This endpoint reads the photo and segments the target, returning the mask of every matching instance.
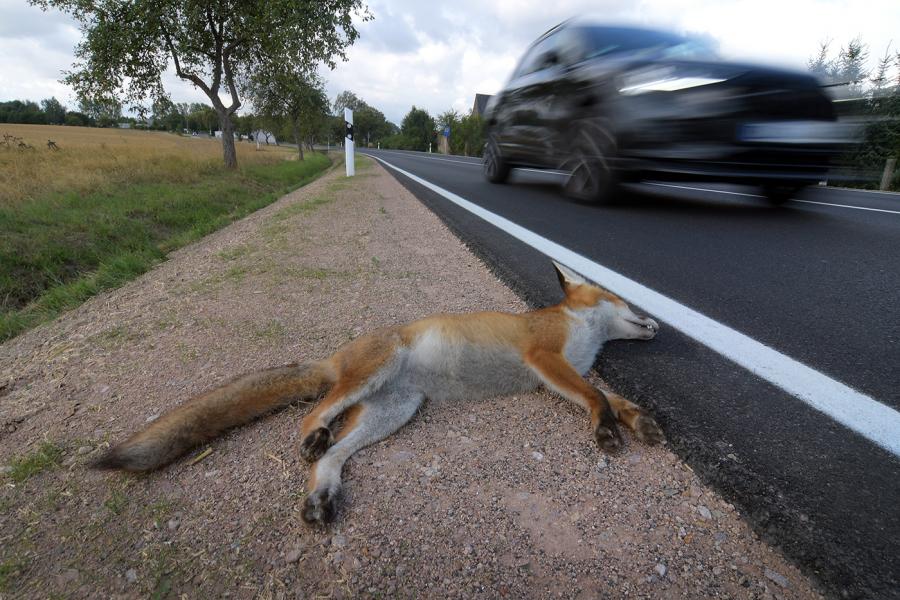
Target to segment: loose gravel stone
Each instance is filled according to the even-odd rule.
[[[765,576],[770,580],[782,587],[785,588],[789,586],[789,583],[786,577],[777,572],[770,569],[771,568],[766,567],[764,571]]]

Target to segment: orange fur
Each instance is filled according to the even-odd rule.
[[[334,517],[342,464],[354,451],[392,433],[414,415],[424,398],[433,394],[462,399],[474,394],[494,395],[516,389],[531,389],[540,382],[588,411],[594,436],[601,448],[611,452],[622,444],[615,418],[651,444],[663,439],[657,424],[643,410],[617,395],[597,390],[582,378],[606,339],[651,339],[659,326],[651,319],[637,316],[616,295],[584,281],[577,274],[557,264],[557,271],[566,298],[558,305],[521,314],[486,312],[470,314],[439,314],[408,324],[376,330],[351,342],[323,361],[277,368],[242,376],[223,386],[192,398],[109,451],[95,466],[138,471],[160,467],[193,446],[300,398],[322,400],[302,419],[300,453],[315,465],[302,518],[310,522],[324,522]],[[343,414],[343,426],[336,437],[330,427]]]

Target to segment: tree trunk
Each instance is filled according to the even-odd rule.
[[[299,160],[302,161],[304,160],[304,156],[303,147],[302,141],[299,135],[299,131],[296,122],[292,126],[294,139],[298,149],[299,153]]]
[[[237,167],[237,161],[234,137],[234,126],[230,115],[224,111],[219,111],[220,126],[222,134],[222,142],[225,167],[230,170],[235,170]]]

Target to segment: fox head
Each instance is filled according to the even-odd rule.
[[[588,281],[573,271],[554,261],[553,263],[561,286],[566,298],[564,303],[567,308],[578,312],[587,311],[595,320],[606,324],[608,339],[652,339],[660,329],[658,323],[653,318],[637,316],[622,299],[605,289]]]

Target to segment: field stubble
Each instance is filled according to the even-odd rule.
[[[0,148],[0,206],[26,201],[52,192],[92,192],[104,186],[156,182],[193,183],[223,167],[221,141],[207,138],[179,136],[164,132],[41,125],[2,124],[0,131],[20,138],[34,149],[27,150]],[[281,147],[269,146],[258,152],[253,144],[237,143],[239,165],[267,164],[293,156],[293,152]],[[57,152],[46,145],[51,139],[60,148]]]

